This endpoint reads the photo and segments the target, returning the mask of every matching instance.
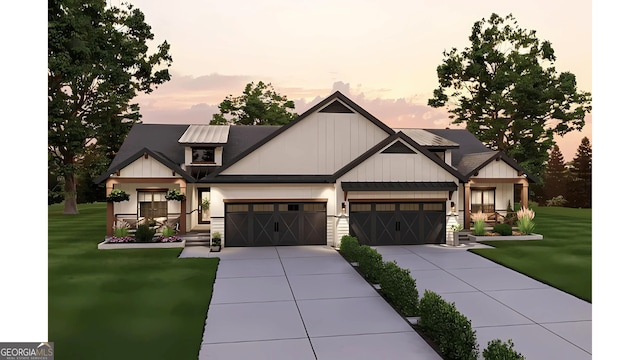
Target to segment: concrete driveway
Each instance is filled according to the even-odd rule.
[[[225,248],[221,253],[208,253],[208,249],[186,248],[180,257],[201,256],[221,258],[203,336],[199,359],[441,359],[423,340],[333,248],[319,246],[298,247]],[[400,267],[409,269],[416,282],[420,296],[427,289],[437,292],[471,320],[481,352],[491,339],[514,340],[516,350],[529,360],[564,359],[568,360],[591,359],[592,337],[591,304],[460,248],[425,245],[375,247],[386,262],[395,260]]]
[[[332,248],[319,246],[292,247],[226,248],[220,253],[200,254],[194,248],[186,248],[181,257],[198,256],[217,256],[221,258],[214,286],[212,299],[206,321],[199,359],[290,359],[294,360],[317,359],[441,359],[438,355],[388,303]]]
[[[376,248],[385,261],[396,261],[400,267],[409,269],[416,282],[420,297],[427,288],[439,294],[447,301],[454,302],[457,309],[472,321],[481,353],[491,339],[514,340],[515,349],[529,360],[562,359],[571,360],[592,359],[592,304],[575,297],[460,248],[423,245],[412,246],[382,246]]]

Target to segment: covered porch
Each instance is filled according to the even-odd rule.
[[[464,229],[471,229],[471,214],[480,211],[488,215],[489,220],[489,224],[499,222],[499,218],[507,215],[507,206],[510,202],[512,210],[516,203],[515,194],[516,186],[520,188],[519,194],[521,207],[528,207],[528,201],[529,183],[526,177],[518,178],[472,178],[464,184]]]

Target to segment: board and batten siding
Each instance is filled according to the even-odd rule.
[[[146,159],[142,156],[124,168],[120,170],[120,178],[161,178],[167,178],[172,177],[179,178],[179,175],[174,175],[172,170],[154,158],[150,156]]]
[[[114,214],[138,214],[138,196],[137,189],[154,189],[158,188],[169,189],[179,189],[178,185],[174,183],[160,184],[162,183],[121,183],[117,184],[117,188],[123,190],[130,195],[129,201],[115,202],[114,205]],[[180,214],[180,202],[176,201],[168,201],[167,208],[169,213]]]
[[[493,161],[485,166],[479,170],[478,175],[473,177],[480,178],[518,178],[518,171],[500,159],[499,161]]]
[[[224,171],[223,175],[248,175],[252,174],[269,175],[325,175],[332,174],[390,135],[358,113],[320,113],[316,112],[303,119],[266,143]]]

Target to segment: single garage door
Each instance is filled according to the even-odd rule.
[[[267,246],[290,245],[326,245],[326,203],[303,203],[279,202],[277,203],[226,203],[225,208],[225,246]]]
[[[358,238],[362,244],[371,245],[395,245],[434,244],[445,243],[446,238],[446,225],[445,202],[397,203],[378,203],[372,202],[370,203],[350,203],[349,220],[350,234]]]

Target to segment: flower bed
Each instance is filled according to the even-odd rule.
[[[122,237],[114,237],[105,237],[105,241],[98,244],[98,249],[102,250],[113,249],[150,248],[169,248],[184,247],[186,242],[185,240],[178,236],[162,237],[164,236],[154,237],[152,242],[136,242],[134,238],[130,236]]]
[[[543,236],[539,234],[535,234],[525,235],[520,233],[514,230],[513,235],[507,236],[503,236],[499,234],[495,233],[488,233],[483,236],[472,235],[468,235],[470,241],[474,242],[487,241],[510,240],[542,240]]]

